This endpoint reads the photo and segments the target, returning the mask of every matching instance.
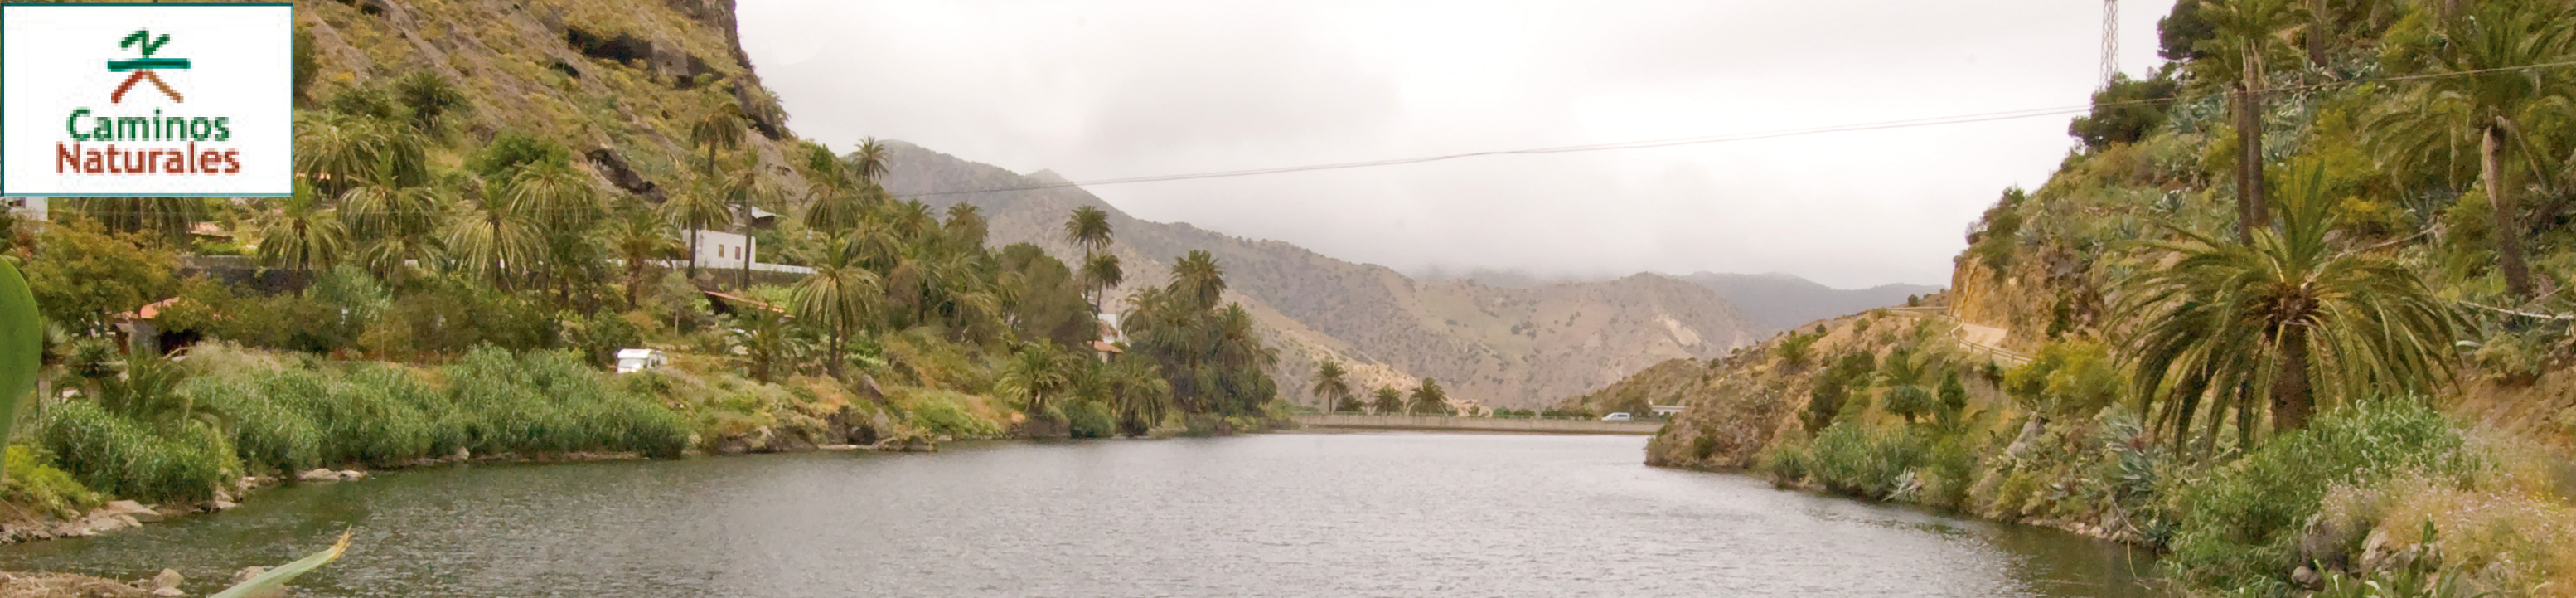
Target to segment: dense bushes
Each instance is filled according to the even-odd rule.
[[[2301,528],[2319,511],[2322,498],[2333,488],[2374,486],[2404,474],[2423,474],[2452,479],[2463,478],[2486,464],[2467,445],[2456,428],[2435,411],[2412,399],[2360,403],[2320,418],[2311,429],[2283,434],[2241,459],[2215,469],[2199,479],[2172,479],[2164,490],[2175,501],[2179,522],[2167,563],[2180,577],[2199,585],[2238,587],[2275,584],[2296,565]]]
[[[207,359],[193,364],[206,370],[180,384],[180,392],[218,417],[173,420],[119,416],[86,399],[63,400],[49,407],[35,435],[60,464],[97,491],[146,500],[209,498],[231,471],[282,473],[313,468],[352,465],[388,466],[450,454],[461,448],[480,453],[636,452],[658,457],[676,457],[688,444],[691,432],[678,415],[646,395],[620,390],[568,352],[512,353],[486,346],[443,370],[444,385],[433,383],[427,372],[377,363],[349,366],[268,362],[242,358],[229,348],[210,345]],[[225,422],[221,432],[207,422],[210,418]]]
[[[158,430],[140,422],[109,413],[93,401],[69,400],[48,405],[37,427],[42,448],[52,453],[61,467],[93,489],[111,495],[149,501],[185,501],[210,499],[238,466],[219,432],[191,421],[171,430]]]

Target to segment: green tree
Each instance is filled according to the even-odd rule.
[[[260,235],[258,254],[262,261],[274,267],[282,267],[301,272],[309,272],[336,264],[347,251],[347,230],[310,183],[298,179],[294,195],[282,199],[279,209],[263,219],[259,227]]]
[[[130,236],[121,238],[101,231],[94,222],[75,221],[35,227],[28,260],[21,262],[35,301],[47,318],[73,332],[101,332],[112,314],[130,311],[168,296],[172,289],[177,256],[166,249],[159,249]]]
[[[1173,265],[1172,284],[1178,297],[1196,306],[1213,307],[1221,300],[1222,294],[1227,287],[1222,267],[1211,254],[1203,250],[1191,250]]]
[[[1405,407],[1403,392],[1393,387],[1380,387],[1373,392],[1374,401],[1371,406],[1371,412],[1381,414],[1391,414],[1401,412]]]
[[[1445,415],[1450,409],[1447,396],[1434,379],[1424,378],[1416,389],[1411,392],[1410,405],[1412,413],[1426,415],[1438,414]]]
[[[723,200],[735,206],[734,216],[740,233],[747,239],[753,238],[754,209],[756,203],[766,203],[775,196],[775,190],[766,178],[760,175],[760,168],[756,159],[746,156],[746,160],[726,173],[718,188]],[[747,249],[739,271],[738,288],[750,288],[749,275],[752,262],[758,258]]]
[[[2264,171],[2263,132],[2264,96],[2268,88],[2267,69],[2287,52],[2281,34],[2306,21],[2294,0],[2199,0],[2201,5],[2195,14],[2209,25],[2214,36],[2199,43],[2195,49],[2200,58],[2189,63],[2210,81],[2229,81],[2238,154],[2235,169],[2239,209],[2239,240],[2250,242],[2254,230],[2269,226],[2268,189]]]
[[[2176,256],[2170,267],[2141,270],[2119,282],[2119,313],[2129,314],[2124,353],[2135,369],[2137,395],[2172,409],[2186,409],[2207,391],[2238,391],[2241,435],[2249,433],[2253,396],[2269,396],[2272,427],[2279,432],[2304,428],[2314,407],[2318,378],[2334,396],[2352,397],[2420,390],[2449,374],[2449,349],[2458,336],[2454,313],[2415,276],[2390,256],[2361,249],[2338,248],[2328,235],[2334,229],[2335,198],[2325,194],[2323,165],[2297,169],[2285,190],[2281,229],[2259,231],[2252,243],[2225,243],[2190,231],[2172,230],[2178,240],[2150,242],[2151,250]],[[2174,419],[2177,439],[2188,433],[2188,414]]]
[[[409,125],[424,134],[432,132],[454,114],[470,107],[469,99],[445,78],[429,71],[415,71],[396,80],[393,84],[393,93],[396,99],[406,109]]]
[[[639,307],[639,293],[646,283],[647,269],[657,261],[666,259],[683,248],[671,234],[670,223],[652,209],[639,203],[630,202],[612,222],[606,232],[608,244],[623,264],[626,275],[624,297],[629,308]]]
[[[1085,205],[1075,208],[1063,226],[1064,240],[1083,250],[1085,255],[1080,276],[1093,295],[1092,306],[1095,312],[1100,310],[1104,302],[1101,297],[1107,289],[1123,282],[1123,274],[1116,256],[1107,252],[1114,241],[1114,234],[1106,211],[1094,206]]]
[[[996,383],[997,390],[1004,395],[1021,401],[1025,412],[1032,417],[1044,417],[1052,400],[1071,387],[1073,369],[1080,364],[1047,343],[1031,343],[1022,346],[1004,363]]]
[[[316,187],[323,198],[336,197],[363,181],[385,181],[400,187],[419,186],[428,181],[428,158],[420,137],[383,121],[331,112],[298,112],[294,128],[296,133],[295,170]]]
[[[1069,350],[1088,351],[1091,342],[1101,337],[1099,321],[1090,311],[1090,305],[1068,267],[1034,244],[1016,242],[999,252],[998,284],[1014,329],[1025,339],[1045,339]]]
[[[704,148],[705,156],[703,175],[711,178],[716,176],[718,171],[717,152],[721,149],[728,150],[738,148],[745,140],[745,119],[740,105],[727,98],[719,98],[704,106],[689,122],[688,140],[691,145]]]
[[[437,245],[436,234],[439,215],[449,202],[436,187],[404,186],[403,180],[381,175],[392,168],[380,165],[375,174],[344,193],[338,213],[343,226],[352,238],[361,240],[352,255],[356,261],[397,287],[401,286],[410,261],[428,258]]]
[[[827,372],[838,379],[844,375],[841,366],[847,338],[874,318],[880,307],[878,300],[884,295],[882,280],[873,272],[859,266],[850,248],[851,240],[847,236],[829,239],[811,274],[799,280],[794,286],[790,303],[801,321],[827,330]]]
[[[852,152],[846,155],[844,159],[853,174],[873,187],[888,171],[891,164],[890,149],[874,137],[868,137],[863,139]]]
[[[1327,359],[1318,366],[1316,378],[1310,390],[1318,399],[1318,406],[1321,411],[1332,412],[1337,405],[1351,401],[1355,393],[1353,387],[1345,378],[1347,373],[1338,361]]]
[[[2576,81],[2561,69],[2531,67],[2562,62],[2576,54],[2576,6],[2538,0],[2501,0],[2477,3],[2455,15],[2437,18],[2420,56],[2410,56],[2425,77],[2415,79],[2405,106],[2410,120],[2440,126],[2461,126],[2478,139],[2481,184],[2489,200],[2497,266],[2514,298],[2528,301],[2536,295],[2525,253],[2520,204],[2514,195],[2524,187],[2515,180],[2521,175],[2545,175],[2557,159],[2546,154],[2525,132],[2524,122],[2562,112],[2576,99]],[[2507,164],[2518,156],[2522,166]]]

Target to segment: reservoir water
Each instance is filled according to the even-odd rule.
[[[1408,434],[1286,434],[1207,439],[962,443],[935,454],[816,453],[575,464],[454,466],[392,473],[361,481],[267,489],[236,510],[96,537],[0,547],[0,569],[65,571],[134,580],[171,567],[187,575],[192,595],[210,593],[242,566],[280,564],[324,546],[345,528],[357,539],[345,557],[298,583],[304,597],[448,596],[475,597],[1203,596],[1388,597],[1549,596],[2145,596],[2137,581],[2153,564],[2115,545],[2048,530],[1986,523],[1773,488],[1751,477],[1640,466],[1643,437]]]

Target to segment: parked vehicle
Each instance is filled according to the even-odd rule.
[[[1625,412],[1615,412],[1602,417],[1602,421],[1631,421],[1633,418],[1632,414]]]

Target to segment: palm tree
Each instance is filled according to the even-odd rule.
[[[2137,396],[2164,405],[2152,425],[2173,421],[2177,442],[2188,436],[2191,414],[2205,392],[2236,392],[2241,440],[2251,441],[2253,397],[2268,394],[2274,431],[2304,428],[2313,409],[2319,377],[2333,396],[2353,397],[2392,392],[2422,391],[2450,371],[2449,349],[2457,337],[2455,314],[2416,277],[2392,257],[2365,249],[2338,248],[2330,239],[2335,198],[2327,194],[2322,164],[2296,171],[2285,190],[2280,230],[2258,230],[2253,243],[2223,243],[2192,231],[2172,230],[2179,240],[2148,243],[2148,248],[2178,257],[2169,267],[2143,270],[2119,282],[2119,313],[2129,314],[2123,353],[2135,367]],[[2205,446],[2214,441],[2223,409],[2212,405]]]
[[[1381,387],[1374,391],[1374,401],[1370,408],[1373,413],[1384,414],[1400,413],[1404,408],[1404,397],[1402,392],[1393,387]]]
[[[1101,253],[1087,256],[1077,276],[1080,283],[1091,290],[1093,311],[1098,314],[1103,308],[1103,298],[1108,290],[1124,282],[1121,260],[1116,254]]]
[[[685,192],[672,195],[661,207],[664,218],[683,230],[687,238],[688,256],[687,273],[693,280],[698,273],[697,261],[701,236],[697,231],[708,230],[730,216],[720,197],[705,183],[705,179],[700,179],[700,184]]]
[[[751,263],[758,257],[751,252],[758,246],[752,239],[754,219],[752,212],[755,201],[768,199],[774,195],[774,188],[764,177],[759,176],[759,166],[756,160],[747,157],[745,161],[729,172],[722,182],[719,190],[723,198],[736,206],[735,216],[738,220],[738,227],[747,244],[739,276],[739,288],[749,288],[749,275]]]
[[[330,208],[323,206],[318,190],[308,181],[298,179],[295,185],[295,194],[282,200],[280,208],[266,217],[260,228],[259,257],[268,264],[308,273],[319,268],[326,268],[336,263],[345,252],[348,232]]]
[[[989,223],[978,206],[961,202],[950,206],[947,211],[948,216],[943,228],[945,239],[956,244],[955,251],[973,251],[983,246],[989,234]]]
[[[1887,412],[1903,417],[1909,425],[1915,423],[1919,417],[1935,413],[1940,407],[1932,374],[1942,369],[1939,354],[1928,351],[1900,350],[1891,354],[1876,373],[1877,381],[1884,388],[1881,404]]]
[[[507,280],[512,274],[527,271],[545,249],[543,235],[536,224],[512,210],[507,209],[490,200],[469,203],[451,216],[439,235],[439,240],[465,273],[508,288]]]
[[[368,239],[358,250],[359,261],[394,287],[400,287],[409,262],[426,257],[436,244],[434,236],[440,211],[448,202],[436,187],[402,186],[390,177],[374,176],[343,194],[339,214],[345,227],[355,238]]]
[[[890,150],[874,137],[868,137],[863,139],[854,151],[843,157],[853,174],[871,185],[875,185],[890,168]]]
[[[1319,364],[1316,379],[1311,388],[1311,392],[1319,398],[1319,410],[1328,413],[1334,411],[1334,407],[1342,402],[1350,400],[1354,392],[1353,388],[1345,378],[1346,372],[1339,362],[1334,360],[1327,360]]]
[[[669,222],[651,209],[639,203],[634,203],[622,210],[623,216],[613,221],[607,232],[607,241],[611,249],[623,263],[626,271],[625,300],[630,308],[636,306],[647,268],[656,260],[665,259],[673,252],[681,249],[680,244],[670,234]]]
[[[997,390],[1003,394],[1021,399],[1029,416],[1033,418],[1044,417],[1049,401],[1058,393],[1068,389],[1073,381],[1070,369],[1078,363],[1066,358],[1047,342],[1026,343],[1005,363],[996,384]]]
[[[2565,60],[2576,51],[2576,9],[2560,3],[2529,0],[2506,0],[2477,3],[2472,11],[2440,20],[2424,70],[2427,77],[2417,80],[2421,120],[2457,125],[2462,124],[2480,139],[2480,178],[2490,203],[2498,266],[2509,292],[2519,300],[2531,300],[2535,293],[2525,254],[2513,173],[2505,164],[2508,153],[2518,154],[2535,172],[2546,159],[2522,133],[2522,123],[2541,109],[2562,108],[2575,96],[2562,69],[2527,68]]]
[[[1210,253],[1204,250],[1191,250],[1172,266],[1173,278],[1170,284],[1180,298],[1190,301],[1200,309],[1213,308],[1220,300],[1223,292],[1227,287],[1222,267]]]
[[[1166,418],[1173,407],[1171,384],[1159,374],[1151,363],[1144,360],[1127,359],[1114,362],[1108,367],[1107,377],[1122,433],[1132,436],[1143,436]]]
[[[1124,281],[1116,256],[1107,252],[1114,240],[1114,234],[1106,211],[1094,206],[1085,205],[1075,208],[1063,226],[1064,240],[1084,250],[1085,256],[1080,276],[1093,295],[1093,309],[1095,313],[1100,311],[1103,303],[1102,296],[1108,289]]]
[[[705,148],[706,154],[704,174],[712,178],[717,172],[717,149],[737,149],[745,139],[744,115],[738,103],[719,98],[705,107],[689,124],[689,143]]]
[[[330,112],[298,112],[296,119],[296,142],[295,169],[302,178],[311,180],[326,197],[335,197],[363,181],[382,180],[404,187],[423,185],[428,179],[428,160],[420,137],[393,124]]]
[[[1423,378],[1419,387],[1411,393],[1411,411],[1416,414],[1446,414],[1449,407],[1446,395],[1433,378]]]
[[[852,251],[850,237],[842,236],[829,239],[824,243],[826,248],[812,273],[799,280],[792,289],[790,302],[799,319],[828,329],[827,372],[838,379],[842,376],[841,365],[846,339],[872,319],[879,308],[879,299],[884,295],[882,281],[875,273],[859,266]]]
[[[2203,71],[2208,80],[2229,81],[2238,147],[2235,177],[2239,202],[2239,241],[2251,243],[2254,230],[2268,226],[2267,185],[2263,171],[2262,121],[2268,64],[2285,51],[2280,33],[2305,21],[2293,0],[2203,0],[2198,14],[2213,27],[2216,37],[2201,42],[2201,58],[2190,63]]]
[[[1113,242],[1113,233],[1106,211],[1094,206],[1085,205],[1075,208],[1067,222],[1063,225],[1064,239],[1088,253],[1098,253],[1106,250]]]

